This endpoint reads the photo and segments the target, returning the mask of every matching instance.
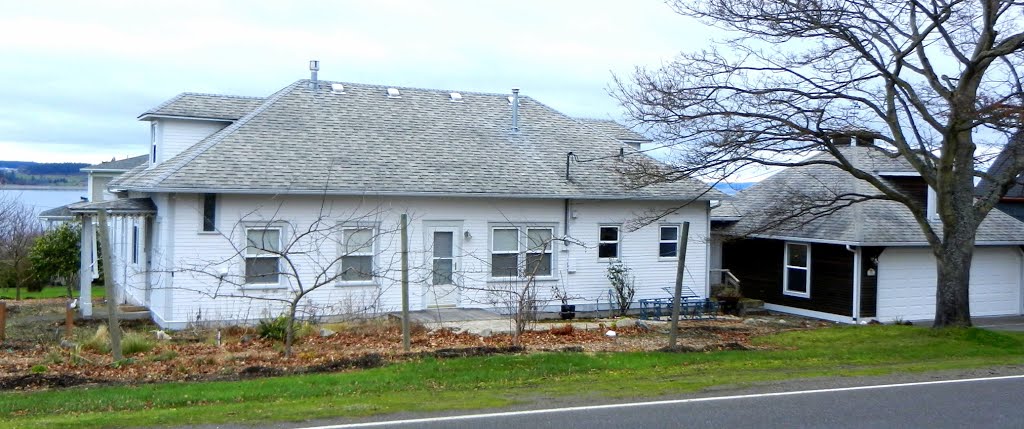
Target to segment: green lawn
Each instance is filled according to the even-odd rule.
[[[555,353],[478,357],[442,360],[430,359],[362,371],[259,379],[237,382],[182,383],[0,394],[0,418],[12,427],[113,427],[238,422],[254,424],[275,421],[391,413],[499,407],[546,397],[581,395],[594,398],[636,398],[694,391],[711,386],[821,376],[848,376],[992,366],[1024,363],[1024,334],[997,333],[978,329],[933,330],[906,326],[851,326],[780,334],[759,339],[758,344],[774,346],[777,350],[674,354],[664,353]]]
[[[66,297],[66,288],[61,286],[49,286],[44,288],[39,292],[30,292],[23,289],[21,292],[22,299],[36,299],[59,298]],[[0,288],[0,299],[13,300],[16,296],[14,288]],[[92,288],[92,298],[101,298],[105,297],[105,288],[101,285],[94,285]],[[73,290],[73,296],[77,297],[81,294],[77,286]]]

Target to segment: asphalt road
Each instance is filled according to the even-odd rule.
[[[953,382],[910,383],[884,386],[866,386],[684,399],[642,403],[573,407],[551,410],[531,410],[463,416],[451,416],[401,421],[331,426],[320,426],[320,429],[365,427],[386,428],[566,428],[676,428],[699,427],[752,428],[1024,428],[1024,375]]]

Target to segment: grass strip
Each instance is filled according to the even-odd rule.
[[[766,351],[731,351],[700,353],[549,353],[423,360],[362,371],[267,378],[233,382],[176,383],[119,387],[80,388],[37,392],[0,394],[0,418],[6,427],[115,427],[290,421],[332,417],[355,417],[389,413],[494,408],[546,397],[638,398],[689,392],[716,385],[738,385],[766,381],[823,376],[851,376],[967,368],[1024,363],[1024,334],[993,332],[976,328],[940,330],[903,326],[848,326],[806,331],[789,332],[756,339],[756,343],[774,348]]]

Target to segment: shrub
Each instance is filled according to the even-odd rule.
[[[47,366],[43,365],[35,365],[31,367],[30,372],[34,374],[39,374],[47,372],[48,368]]]
[[[178,353],[173,350],[164,350],[157,354],[146,359],[151,362],[158,362],[169,361],[174,359],[178,357]]]
[[[282,315],[276,318],[262,320],[258,323],[257,330],[261,338],[275,340],[285,340],[286,332],[288,322],[288,318]]]
[[[619,315],[625,316],[630,307],[635,294],[634,279],[630,273],[631,269],[622,262],[617,260],[609,263],[607,270],[607,276],[614,291],[614,298],[619,309]]]
[[[97,329],[96,333],[90,338],[81,343],[81,349],[100,354],[105,354],[110,352],[110,337],[106,325],[100,325]]]
[[[148,352],[153,349],[156,342],[145,335],[133,332],[125,335],[121,342],[121,349],[123,354],[127,356],[135,354]]]

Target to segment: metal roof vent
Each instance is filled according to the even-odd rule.
[[[340,83],[332,83],[331,85],[331,89],[332,93],[337,94],[344,94],[344,85]]]
[[[450,101],[453,102],[462,102],[463,98],[461,94],[457,92],[451,92],[450,95]]]
[[[402,96],[401,95],[400,91],[396,88],[391,87],[387,89],[387,94],[388,98],[399,98]]]
[[[319,60],[309,60],[309,67],[311,74],[309,87],[315,91],[319,88],[318,78],[319,64]]]

